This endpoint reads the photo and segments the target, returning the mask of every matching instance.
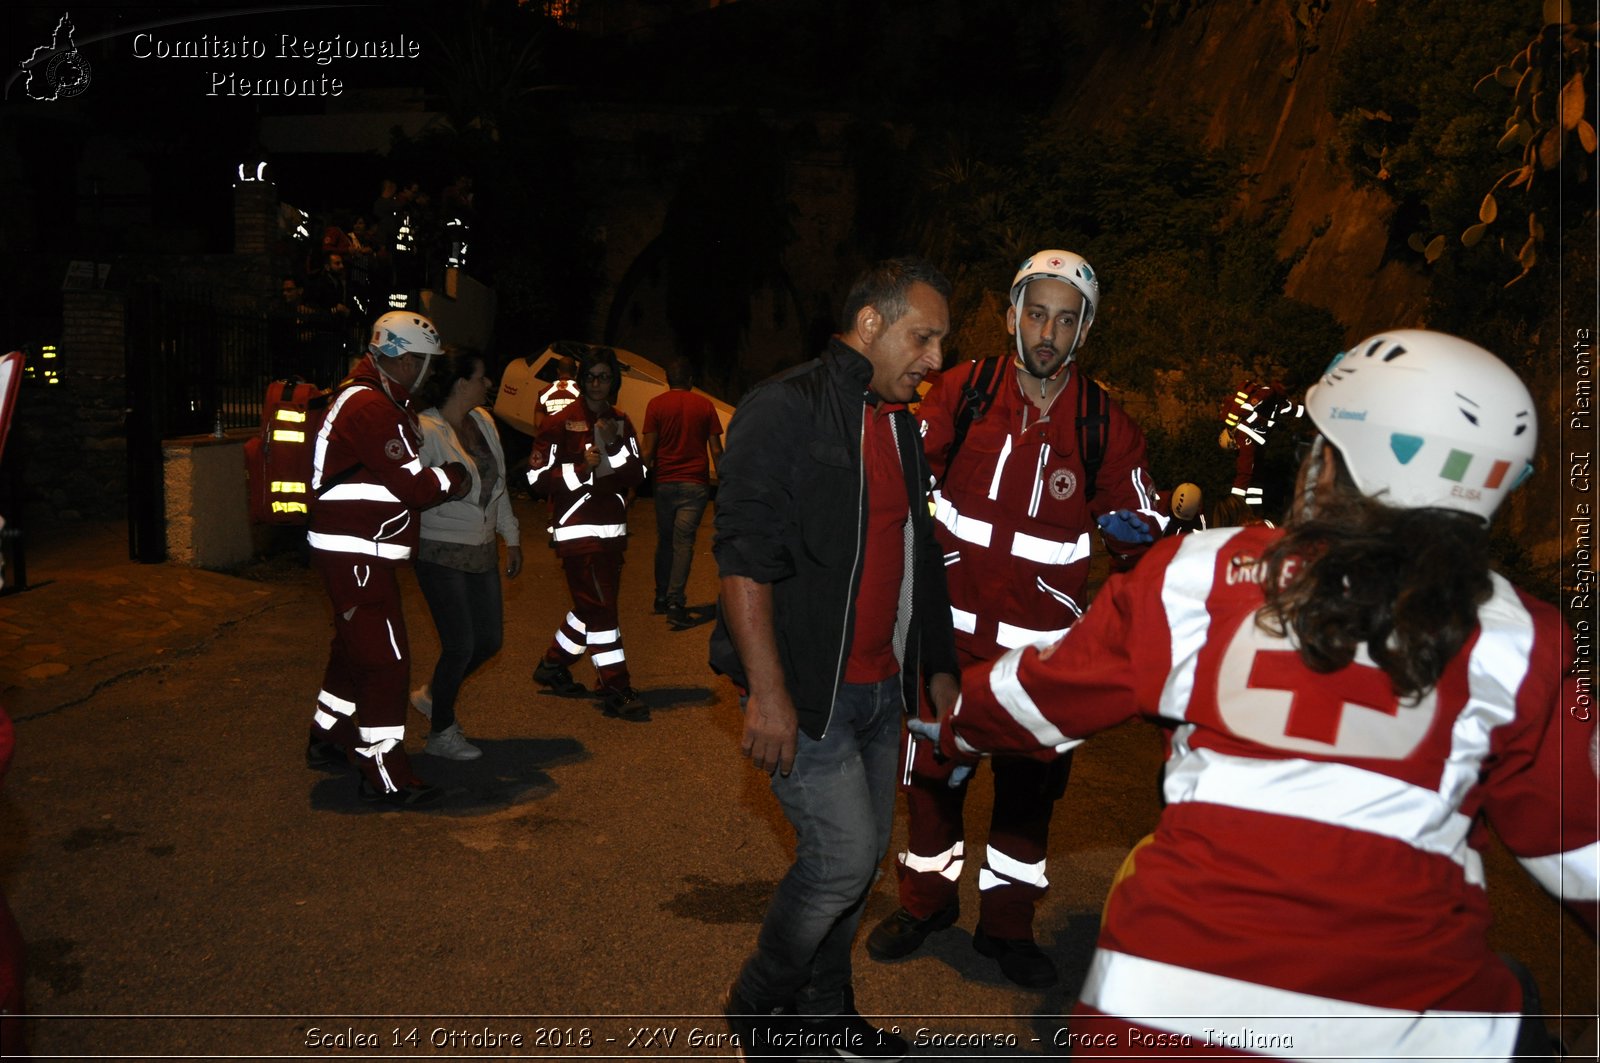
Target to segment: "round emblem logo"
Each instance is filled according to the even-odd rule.
[[[389,440],[385,445],[385,455],[392,461],[399,462],[405,457],[405,449],[401,441],[398,438]]]
[[[1061,468],[1053,471],[1050,475],[1048,481],[1048,487],[1052,497],[1058,500],[1065,500],[1071,497],[1075,491],[1078,483],[1076,475],[1069,469]]]
[[[55,56],[47,66],[46,77],[57,99],[71,98],[82,94],[91,82],[91,65],[76,49]]]

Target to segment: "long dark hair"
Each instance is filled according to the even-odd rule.
[[[448,346],[442,354],[435,355],[430,363],[428,375],[416,393],[413,408],[420,410],[441,407],[448,398],[456,381],[470,379],[480,363],[488,373],[488,364],[482,353],[475,348]]]
[[[1332,489],[1319,494],[1310,518],[1292,520],[1285,535],[1267,551],[1263,587],[1267,602],[1255,621],[1264,630],[1281,638],[1292,631],[1302,661],[1315,672],[1331,672],[1349,664],[1363,642],[1375,664],[1387,674],[1397,697],[1415,699],[1427,693],[1475,629],[1478,607],[1492,595],[1486,522],[1471,514],[1440,508],[1396,508],[1359,493],[1336,450],[1329,449],[1337,468]]]

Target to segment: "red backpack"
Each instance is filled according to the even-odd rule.
[[[264,399],[260,433],[244,444],[251,521],[271,525],[306,525],[313,494],[310,489],[316,440],[334,392],[297,378],[275,381],[268,386]]]

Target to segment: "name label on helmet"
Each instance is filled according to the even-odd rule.
[[[1338,407],[1333,407],[1330,411],[1330,417],[1334,419],[1360,421],[1364,422],[1367,418],[1369,412],[1365,410],[1357,411],[1349,410]]]

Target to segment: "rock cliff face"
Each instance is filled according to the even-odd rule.
[[[1359,188],[1330,150],[1337,124],[1329,106],[1338,55],[1373,11],[1375,0],[1191,0],[1159,7],[1184,11],[1157,27],[1107,34],[1102,52],[1057,105],[1063,119],[1090,128],[1128,128],[1157,117],[1193,134],[1204,147],[1224,150],[1242,160],[1233,224],[1283,223],[1277,251],[1293,263],[1284,293],[1330,311],[1344,325],[1346,343],[1391,327],[1424,327],[1429,279],[1415,262],[1385,258],[1394,207],[1377,189]],[[1543,437],[1550,441],[1530,483],[1510,498],[1498,526],[1521,544],[1532,566],[1552,574],[1560,560],[1561,424],[1558,360],[1553,357],[1529,383],[1539,402]],[[1150,413],[1170,422],[1175,412],[1156,403]],[[1181,382],[1164,391],[1181,395]]]
[[[1301,4],[1289,0],[1197,0],[1177,22],[1107,37],[1107,46],[1059,106],[1072,124],[1101,128],[1132,125],[1154,116],[1193,133],[1206,148],[1223,149],[1241,159],[1236,224],[1258,224],[1272,217],[1284,221],[1278,249],[1284,260],[1295,258],[1285,294],[1331,311],[1346,327],[1349,342],[1386,327],[1421,325],[1427,278],[1411,264],[1384,259],[1392,208],[1381,192],[1356,188],[1347,170],[1329,156],[1336,122],[1328,107],[1336,57],[1371,10],[1374,0],[1326,0]],[[1141,75],[1152,70],[1164,71],[1160,79]]]

